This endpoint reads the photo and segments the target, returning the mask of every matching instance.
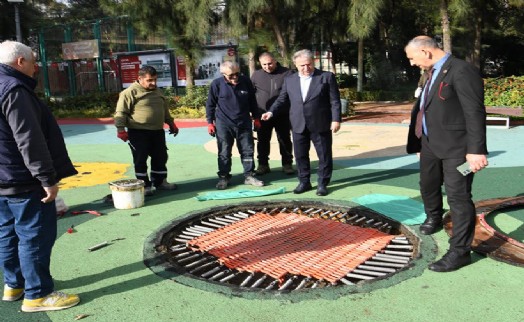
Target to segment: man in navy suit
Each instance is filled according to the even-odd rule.
[[[289,115],[292,128],[293,147],[297,166],[299,183],[293,192],[299,194],[311,190],[309,149],[312,141],[319,159],[318,176],[317,195],[324,196],[328,194],[327,186],[331,179],[333,167],[332,146],[332,134],[340,130],[341,113],[340,93],[333,73],[320,71],[314,68],[314,61],[312,52],[305,49],[294,53],[293,60],[298,72],[286,77],[279,96],[267,112],[263,114],[262,120],[269,120],[273,115],[283,111],[288,104],[290,105]]]
[[[420,227],[420,233],[427,235],[433,234],[442,226],[443,204],[441,187],[444,183],[452,221],[452,236],[449,241],[450,246],[448,252],[439,260],[429,265],[430,270],[441,272],[453,271],[471,263],[471,245],[474,233],[476,214],[471,192],[474,174],[488,165],[486,139],[486,115],[484,101],[483,81],[477,68],[470,64],[454,57],[440,49],[436,41],[428,36],[418,36],[411,40],[404,49],[411,64],[428,71],[428,79],[412,111],[407,147],[407,153],[420,153],[420,188],[427,218]],[[471,173],[464,175],[456,169],[467,161]]]

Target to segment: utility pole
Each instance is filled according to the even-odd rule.
[[[22,42],[22,36],[20,24],[19,4],[24,2],[24,0],[8,0],[9,3],[13,3],[14,4],[15,12],[15,17],[16,35],[16,39],[18,42]]]

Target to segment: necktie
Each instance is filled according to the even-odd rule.
[[[424,88],[424,93],[422,98],[421,99],[421,103],[419,107],[419,111],[417,114],[415,130],[415,135],[416,133],[417,138],[421,138],[423,130],[423,121],[424,111],[426,103],[428,100],[428,94],[431,83],[432,75],[435,69],[431,69],[428,73],[428,77]],[[422,99],[423,97],[423,101],[422,103]]]

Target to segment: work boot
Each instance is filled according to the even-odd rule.
[[[13,288],[9,287],[6,283],[6,285],[4,285],[4,289],[2,301],[16,301],[22,297],[24,293],[24,289],[22,288]]]
[[[284,164],[282,167],[282,171],[286,174],[291,175],[295,173],[295,169],[294,171],[292,164]]]
[[[219,180],[217,184],[216,183],[216,187],[218,190],[222,190],[226,189],[229,183],[229,177],[219,177]]]
[[[253,176],[249,175],[251,176],[246,176],[245,179],[244,184],[249,185],[251,185],[259,187],[264,186],[264,182],[260,180],[259,180]]]
[[[161,184],[156,186],[156,189],[161,190],[175,190],[179,187],[174,183],[170,183],[165,179],[164,179]]]
[[[149,187],[145,187],[144,192],[144,196],[152,196],[154,194],[155,188],[152,186],[147,186]]]
[[[259,164],[259,165],[255,172],[256,172],[257,175],[263,175],[271,172],[269,165],[267,165]]]
[[[24,299],[22,305],[21,310],[24,312],[33,312],[50,311],[66,309],[76,305],[80,302],[78,295],[72,294],[67,294],[60,292],[55,291],[48,295],[44,297],[36,299]]]

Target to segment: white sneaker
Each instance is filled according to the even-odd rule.
[[[244,184],[249,185],[251,185],[259,187],[264,186],[264,182],[260,180],[259,180],[253,176],[246,176],[245,179]]]

